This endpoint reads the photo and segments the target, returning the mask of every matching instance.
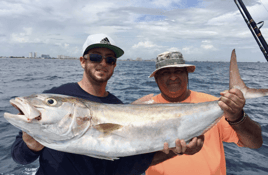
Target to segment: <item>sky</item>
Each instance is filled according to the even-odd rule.
[[[28,57],[30,52],[37,52],[37,56],[44,54],[48,54],[52,57],[63,55],[74,57],[80,57],[82,54],[82,47],[88,35],[100,33],[104,33],[112,37],[116,44],[126,52],[120,59],[135,59],[139,57],[143,59],[153,59],[159,54],[166,51],[179,51],[183,54],[185,61],[222,61],[229,62],[232,50],[235,49],[238,61],[253,62],[267,62],[264,57],[233,0],[122,0],[25,0],[0,0],[0,56],[23,56]],[[268,0],[243,0],[243,1],[255,22],[264,21],[264,25],[261,30],[263,36],[268,42]]]

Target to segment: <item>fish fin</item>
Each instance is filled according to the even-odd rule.
[[[109,160],[112,161],[117,160],[120,158],[114,157],[108,157],[97,155],[86,155],[94,158]]]
[[[153,98],[154,94],[149,94],[145,96],[140,98],[141,99],[138,99],[135,101],[130,104],[148,104],[148,102],[152,101],[152,96]]]
[[[110,123],[104,123],[102,124],[94,125],[93,128],[99,131],[104,133],[105,135],[110,134],[110,133],[123,127],[122,125]]]
[[[240,76],[239,70],[238,68],[236,56],[235,51],[235,49],[233,49],[230,62],[229,85],[229,89],[236,88],[241,90],[243,94],[245,99],[262,97],[264,96],[268,96],[268,89],[256,89],[248,88],[243,81]]]

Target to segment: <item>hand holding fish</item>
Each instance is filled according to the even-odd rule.
[[[192,155],[200,151],[203,145],[204,141],[204,135],[202,135],[198,137],[194,137],[188,144],[183,140],[176,139],[176,142],[175,140],[176,147],[174,148],[169,148],[168,143],[164,143],[164,147],[163,152],[167,154],[169,154],[170,149],[173,152],[178,155],[183,154]]]
[[[202,149],[204,141],[204,135],[200,135],[202,136],[195,137],[188,143],[185,151],[184,154],[191,155],[192,155],[198,152]]]
[[[173,148],[169,148],[169,146],[167,142],[164,143],[164,147],[162,151],[160,151],[156,152],[152,161],[151,166],[160,163],[177,155],[187,154],[188,155],[192,155],[200,151],[203,145],[204,141],[204,135],[202,135],[198,137],[194,137],[187,145],[186,142],[184,140],[176,139],[175,142],[175,146],[177,146]]]
[[[237,121],[238,121],[242,118],[243,112],[243,108],[245,104],[246,101],[244,97],[242,92],[238,89],[230,89],[230,90],[219,93],[222,95],[219,100],[219,105],[222,109],[224,111],[224,115],[227,120],[232,122]]]
[[[31,150],[36,152],[40,151],[45,147],[38,142],[25,132],[23,132],[23,136],[22,137],[24,142],[25,142],[29,149],[31,149]]]
[[[260,125],[255,122],[249,117],[245,117],[245,115],[243,109],[246,100],[241,90],[237,89],[229,89],[231,90],[225,92],[221,92],[221,97],[218,103],[220,107],[224,110],[224,115],[227,121],[232,123],[234,124],[230,124],[235,131],[236,132],[239,139],[238,143],[239,145],[253,149],[257,149],[257,148],[261,147],[263,142],[261,137],[261,129]],[[264,92],[267,93],[266,90],[260,90],[260,92]],[[252,92],[259,92],[256,90],[252,90]],[[247,95],[251,93],[250,91],[249,93],[245,94]]]
[[[172,148],[169,148],[169,146],[167,142],[164,143],[163,151],[165,154],[169,154],[170,150],[174,152],[176,154],[183,154],[185,152],[186,148],[186,142],[184,140],[176,139],[175,143],[176,147]]]

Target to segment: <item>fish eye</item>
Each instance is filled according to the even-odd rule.
[[[57,105],[57,101],[56,100],[52,98],[48,98],[47,100],[46,98],[46,102],[49,106],[53,106]]]

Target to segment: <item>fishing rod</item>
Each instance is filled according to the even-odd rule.
[[[263,53],[263,54],[267,61],[268,61],[268,46],[262,34],[261,33],[260,28],[263,26],[264,22],[262,21],[257,24],[262,24],[259,28],[252,18],[246,7],[242,1],[243,0],[234,0],[240,12],[249,28],[252,34],[260,48],[260,49]],[[238,5],[237,1],[239,2],[240,6]],[[244,13],[242,12],[243,9]],[[246,14],[246,18],[245,16]],[[242,7],[242,10],[241,9]]]

